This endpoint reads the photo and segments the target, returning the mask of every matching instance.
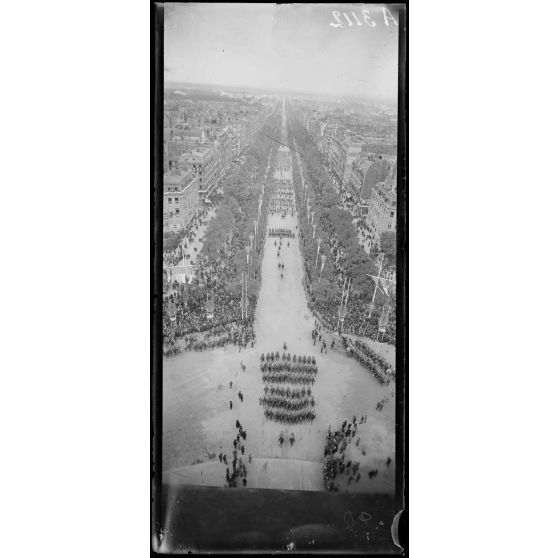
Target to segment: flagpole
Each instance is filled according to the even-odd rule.
[[[351,283],[351,281],[349,278],[349,283],[348,283],[346,296],[345,303],[345,311],[347,308],[349,295]]]
[[[243,278],[244,274],[242,272],[241,274],[241,299],[240,303],[241,307],[241,322],[244,318],[244,307],[243,303],[244,291]]]
[[[245,316],[247,320],[248,318],[248,309],[249,305],[248,300],[248,283],[249,275],[245,283],[245,290],[246,294],[245,299]]]
[[[343,301],[345,294],[345,289],[347,281],[347,277],[345,277],[342,292],[342,296],[339,309],[338,319],[337,326],[337,330],[339,330],[339,324],[341,316],[341,312],[343,307]]]
[[[382,252],[382,257],[380,261],[380,265],[378,273],[378,279],[375,283],[375,289],[373,294],[373,298],[371,304],[370,312],[369,315],[369,319],[371,316],[372,310],[375,299],[375,298],[380,280],[381,271],[383,263],[383,259],[384,254]]]
[[[350,289],[351,279],[348,280],[345,301],[343,308],[342,306],[342,311],[344,315],[342,324],[344,324],[344,318],[345,318],[348,301],[349,293]]]

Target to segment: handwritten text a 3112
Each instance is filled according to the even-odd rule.
[[[377,26],[376,20],[372,18],[370,10],[366,9],[361,9],[358,14],[354,11],[346,12],[332,11],[332,16],[335,21],[329,23],[330,26],[336,28],[342,28],[356,26],[368,26],[373,28]],[[384,25],[389,27],[391,25],[398,26],[398,22],[386,6],[380,8]]]

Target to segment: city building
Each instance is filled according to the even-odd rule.
[[[211,194],[223,181],[234,160],[238,158],[254,140],[256,130],[266,108],[271,108],[273,104],[259,102],[253,99],[236,99],[223,95],[223,99],[215,100],[203,100],[181,99],[165,100],[163,140],[164,145],[163,172],[195,172],[199,194],[203,199]]]
[[[353,161],[347,186],[349,194],[358,204],[360,216],[365,217],[372,230],[373,242],[378,242],[382,232],[396,229],[396,169],[395,160],[371,154],[367,157],[361,157]]]
[[[214,146],[201,143],[199,146],[182,154],[179,159],[178,166],[180,170],[193,173],[196,177],[198,189],[200,198],[204,198],[211,194],[216,185]]]
[[[377,188],[372,189],[368,213],[366,219],[372,231],[372,242],[379,242],[381,234],[388,231],[396,232],[397,212],[396,195],[391,191],[384,189],[383,184],[379,184]]]
[[[347,135],[341,145],[340,164],[339,173],[341,177],[342,186],[345,188],[347,187],[352,169],[353,162],[359,158],[365,147],[365,144]]]
[[[195,215],[199,207],[199,198],[197,184],[197,177],[192,173],[182,173],[175,171],[164,174],[163,180],[164,197],[163,204],[163,230],[179,231],[187,226]]]

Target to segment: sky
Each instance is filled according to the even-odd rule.
[[[164,52],[165,82],[183,82],[311,92],[336,95],[349,95],[396,102],[398,66],[398,28],[388,16],[387,25],[381,5],[338,5],[339,17],[344,26],[332,27],[330,23],[339,25],[331,12],[337,7],[333,4],[294,5],[254,4],[191,4],[165,4]],[[393,17],[397,19],[397,7],[386,5]],[[344,11],[354,24],[350,27],[343,15]],[[368,25],[364,19],[365,15],[375,26]],[[352,11],[361,24],[356,23]]]

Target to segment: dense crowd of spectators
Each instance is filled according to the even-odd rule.
[[[163,253],[163,266],[175,266],[179,264],[183,257],[181,246],[182,244],[186,250],[189,244],[195,242],[197,234],[207,217],[213,206],[207,205],[200,208],[186,227],[177,232],[169,232],[164,234]]]
[[[228,333],[233,334],[238,325],[242,326],[246,332],[251,331],[253,325],[255,298],[251,299],[248,309],[248,318],[242,321],[242,314],[240,304],[240,297],[234,294],[218,288],[212,291],[212,297],[209,302],[205,296],[205,289],[201,289],[201,296],[196,296],[195,287],[188,286],[187,294],[177,291],[165,297],[163,304],[163,335],[169,340],[174,339],[197,332],[205,332],[216,327],[225,327]],[[173,315],[169,308],[175,309],[173,321]],[[208,305],[213,305],[213,310],[208,309]],[[253,339],[253,335],[248,336],[249,340]]]
[[[201,351],[224,346],[227,344],[234,344],[246,348],[249,342],[253,346],[255,337],[252,325],[248,324],[247,326],[239,325],[234,322],[223,326],[215,327],[208,331],[198,334],[192,334],[184,337],[185,345],[184,350],[189,351]]]

